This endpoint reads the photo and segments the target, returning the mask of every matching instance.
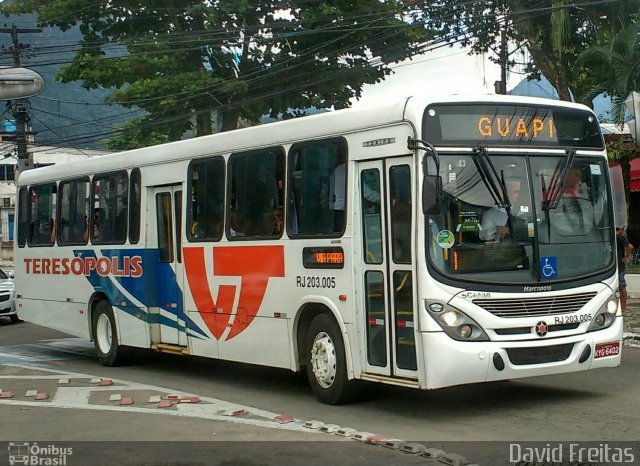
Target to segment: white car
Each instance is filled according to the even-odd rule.
[[[20,321],[16,311],[15,300],[14,280],[2,270],[0,268],[0,316],[6,316],[10,317],[11,321],[15,323]]]

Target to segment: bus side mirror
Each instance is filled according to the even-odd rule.
[[[442,181],[439,175],[425,175],[423,180],[422,199],[422,206],[423,214],[428,215],[436,215],[440,213],[442,190]]]

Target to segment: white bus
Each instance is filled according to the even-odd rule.
[[[369,108],[343,110],[33,170],[20,175],[15,269],[18,312],[24,319],[94,341],[98,358],[106,365],[120,364],[132,347],[307,371],[312,390],[321,402],[336,404],[352,399],[357,379],[425,389],[617,366],[621,363],[622,316],[619,308],[613,208],[605,147],[596,117],[588,107],[557,101],[499,96],[473,98],[408,98]]]

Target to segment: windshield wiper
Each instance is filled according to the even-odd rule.
[[[500,178],[491,160],[489,159],[486,148],[479,146],[473,151],[479,157],[474,157],[474,161],[482,179],[489,191],[497,206],[501,208],[506,208],[506,191],[504,181],[505,180]],[[497,188],[499,184],[500,189]]]
[[[483,180],[495,202],[498,208],[504,208],[507,215],[507,226],[509,230],[509,236],[513,242],[515,240],[513,233],[513,220],[511,210],[512,205],[506,187],[504,173],[501,169],[500,176],[487,153],[486,148],[479,146],[475,150],[477,157],[474,157],[474,161]]]
[[[560,175],[556,169],[550,183],[549,192],[551,195],[547,202],[543,204],[543,209],[547,211],[551,209],[556,209],[558,206],[568,180],[570,171],[572,167],[577,152],[573,149],[567,149],[567,159]],[[543,193],[545,187],[542,185]]]

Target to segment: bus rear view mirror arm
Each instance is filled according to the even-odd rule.
[[[439,169],[440,163],[437,151],[433,145],[425,141],[416,139],[409,137],[407,141],[407,147],[411,150],[421,150],[426,151],[423,160],[423,175],[422,206],[423,214],[436,215],[440,213],[440,209],[442,194],[442,181],[439,175]],[[428,175],[428,157],[432,157],[434,162],[436,171],[435,175]]]

